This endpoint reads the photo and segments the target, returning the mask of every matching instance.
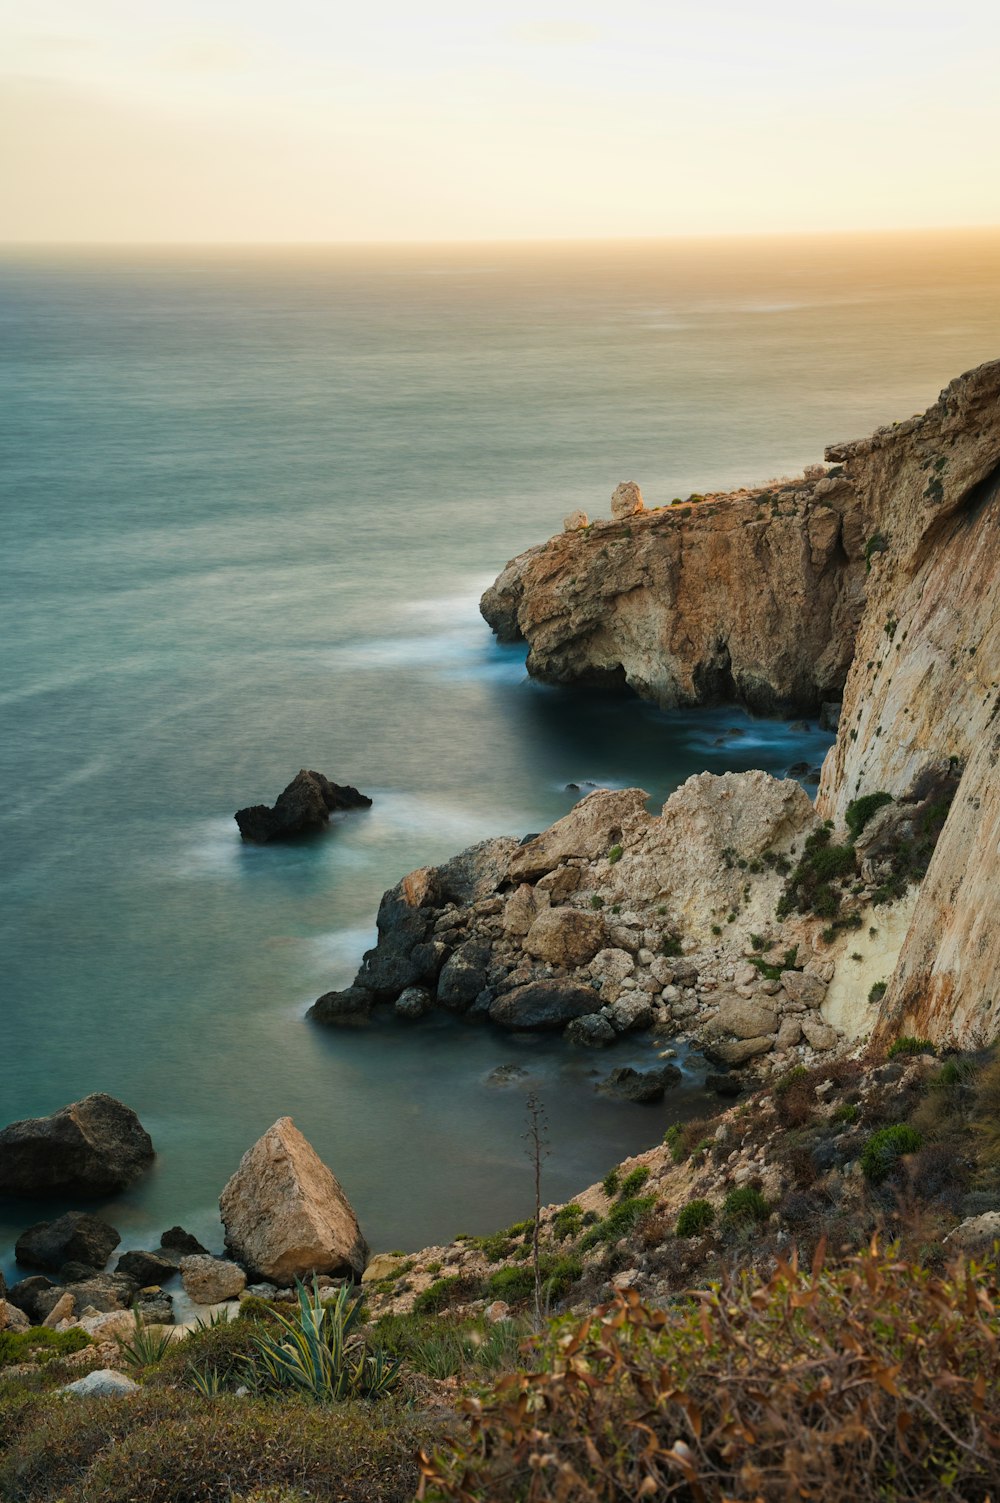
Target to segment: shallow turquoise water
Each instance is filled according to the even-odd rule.
[[[522,651],[497,648],[475,610],[478,593],[511,555],[556,530],[571,506],[600,514],[619,479],[638,478],[650,502],[797,470],[824,446],[925,406],[950,376],[998,352],[1000,238],[983,236],[714,246],[9,256],[0,262],[0,442],[5,530],[2,601],[2,1051],[0,1122],[49,1110],[92,1089],[110,1090],[137,1108],[161,1152],[153,1175],[109,1208],[132,1244],[176,1220],[212,1234],[216,1196],[243,1149],[280,1114],[290,1113],[343,1180],[374,1246],[408,1247],[522,1216],[531,1192],[521,1139],[524,1091],[483,1085],[493,1065],[521,1059],[549,1106],[546,1196],[564,1197],[655,1137],[694,1097],[643,1110],[596,1099],[588,1060],[455,1024],[332,1035],[302,1022],[311,999],[350,976],[370,937],[379,894],[404,872],[491,833],[537,830],[570,807],[569,780],[641,785],[660,801],[690,772],[818,760],[829,739],[729,710],[669,715],[627,700],[552,690],[525,680]],[[231,815],[237,805],[272,798],[303,764],[362,787],[376,804],[313,843],[275,851],[242,848]],[[0,1253],[35,1209],[0,1206]],[[745,735],[713,745],[733,725]]]

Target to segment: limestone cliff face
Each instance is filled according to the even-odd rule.
[[[511,561],[482,599],[481,612],[502,641],[527,640],[529,673],[552,682],[626,683],[640,694],[665,706],[735,700],[761,712],[816,710],[824,700],[839,698],[849,665],[864,592],[863,530],[855,494],[845,476],[832,474],[729,495],[716,495],[583,526],[579,512],[567,520],[567,531]]]
[[[968,762],[994,711],[1000,668],[1000,361],[987,364],[953,382],[925,414],[858,442],[829,448],[826,457],[842,463],[860,506],[870,558],[866,608],[846,685],[840,734],[825,766],[818,802],[820,814],[838,819],[851,799],[873,791],[904,792],[928,763],[951,759],[960,767]]]
[[[825,764],[816,812],[842,826],[850,800],[878,791],[902,800],[931,781],[961,776],[958,791],[919,893],[898,909],[912,918],[878,1018],[865,1020],[883,1039],[902,1030],[957,1044],[977,1043],[1000,1035],[1000,509],[1000,367],[997,360],[954,380],[924,414],[826,452],[830,473],[760,491],[693,499],[693,504],[625,515],[619,492],[616,520],[590,525],[575,514],[563,535],[512,560],[482,601],[483,614],[502,638],[529,642],[528,671],[555,681],[622,681],[664,705],[734,698],[757,710],[808,709],[844,691],[838,739]]]
[[[924,416],[826,453],[844,466],[865,517],[866,534],[881,551],[872,551],[868,601],[846,687],[838,740],[826,761],[818,802],[819,814],[840,820],[850,799],[876,791],[901,796],[923,775],[950,763],[962,779],[922,886],[897,966],[891,976],[875,1032],[883,1040],[905,1032],[944,1043],[975,1045],[1000,1034],[1000,727],[1000,362],[989,363],[951,383]]]

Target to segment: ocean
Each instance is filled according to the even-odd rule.
[[[0,485],[3,499],[2,680],[0,1123],[50,1111],[93,1090],[109,1091],[137,1109],[159,1152],[153,1172],[102,1209],[136,1247],[178,1221],[218,1247],[217,1195],[245,1149],[280,1115],[290,1114],[343,1182],[374,1249],[405,1248],[493,1228],[528,1214],[532,1190],[523,1137],[525,1089],[540,1093],[549,1118],[544,1198],[564,1199],[700,1105],[698,1067],[662,1106],[640,1108],[596,1096],[593,1073],[609,1063],[446,1019],[345,1033],[322,1031],[303,1019],[317,994],[348,981],[373,936],[378,897],[404,873],[491,834],[537,831],[572,806],[571,781],[644,787],[656,806],[691,773],[821,760],[830,737],[730,708],[667,713],[624,697],[540,686],[525,678],[523,649],[496,646],[477,611],[478,596],[510,556],[554,533],[571,508],[606,515],[614,485],[635,478],[651,502],[801,471],[827,444],[923,409],[953,375],[999,353],[1000,233],[584,245],[165,250],[7,251],[0,258]],[[362,788],[375,802],[313,841],[282,848],[243,847],[231,816],[238,806],[272,799],[303,765]],[[15,1233],[54,1207],[0,1203],[0,1265],[8,1267]],[[487,1075],[511,1062],[528,1070],[524,1083],[498,1089]],[[642,1041],[617,1049],[614,1064],[650,1058]]]

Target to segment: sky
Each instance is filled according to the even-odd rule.
[[[0,0],[0,242],[291,242],[597,238],[1000,224],[1000,5],[988,0],[583,0],[571,5],[467,0],[157,0]]]

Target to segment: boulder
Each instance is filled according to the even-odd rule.
[[[389,1254],[377,1254],[369,1262],[362,1275],[361,1284],[368,1284],[393,1277],[404,1264],[405,1259],[399,1255]]]
[[[800,1042],[802,1035],[802,1026],[800,1021],[796,1016],[786,1015],[781,1021],[775,1042],[775,1048],[780,1052],[796,1045]]]
[[[595,979],[602,982],[606,980],[619,983],[635,971],[635,962],[631,954],[624,949],[603,948],[590,961],[589,972]]]
[[[160,1247],[170,1254],[174,1254],[178,1257],[198,1253],[205,1253],[207,1249],[195,1237],[180,1226],[175,1226],[165,1230],[160,1239]]]
[[[613,1095],[622,1099],[639,1103],[660,1101],[667,1088],[677,1085],[682,1079],[681,1071],[675,1066],[668,1064],[649,1071],[639,1071],[631,1067],[620,1067],[613,1070],[596,1088],[603,1093]]]
[[[617,1032],[622,1033],[649,1027],[653,1020],[653,1010],[648,995],[644,993],[627,993],[611,1005],[609,1009],[611,1023]]]
[[[129,1338],[133,1335],[135,1328],[134,1317],[131,1310],[119,1310],[80,1315],[77,1321],[78,1326],[100,1344],[115,1340],[119,1337]]]
[[[748,999],[735,995],[725,995],[719,1000],[716,1024],[721,1033],[734,1035],[738,1039],[751,1039],[776,1032],[778,1024],[777,1010],[769,1002],[758,998]]]
[[[550,905],[550,894],[538,895],[534,887],[527,883],[522,883],[509,895],[503,910],[503,929],[505,934],[522,939],[529,931],[541,909]]]
[[[577,508],[564,517],[563,524],[564,531],[570,532],[588,526],[588,516],[586,512]]]
[[[184,1257],[180,1261],[180,1274],[185,1291],[194,1303],[205,1305],[214,1304],[237,1297],[247,1285],[246,1273],[234,1262],[202,1254],[196,1254]]]
[[[638,484],[633,481],[621,482],[612,494],[611,503],[611,513],[612,519],[625,519],[643,511],[645,506],[641,490]]]
[[[56,1272],[69,1262],[76,1261],[97,1270],[102,1269],[121,1240],[118,1230],[100,1218],[81,1212],[69,1212],[54,1221],[35,1224],[22,1233],[15,1245],[15,1255],[20,1264]]]
[[[10,1331],[14,1333],[26,1331],[31,1328],[31,1322],[25,1312],[17,1305],[10,1301],[0,1298],[0,1332]]]
[[[614,1042],[617,1037],[616,1031],[609,1020],[600,1013],[595,1012],[574,1019],[567,1025],[564,1036],[568,1042],[590,1047],[604,1047]]]
[[[547,894],[552,901],[561,901],[577,890],[581,882],[581,872],[578,867],[568,866],[560,866],[539,879],[535,888],[536,895],[541,898]]]
[[[816,1008],[820,1007],[826,995],[828,985],[817,976],[801,971],[788,970],[781,973],[780,980],[787,996],[792,1002],[805,1004],[806,1007]]]
[[[740,1095],[743,1089],[742,1081],[738,1075],[726,1073],[710,1073],[705,1076],[705,1087],[720,1096],[730,1098]]]
[[[836,1029],[824,1023],[815,1015],[809,1012],[800,1015],[799,1019],[804,1039],[814,1050],[825,1051],[835,1047],[840,1037]]]
[[[394,1010],[397,1016],[407,1019],[419,1019],[423,1017],[433,1008],[433,998],[431,992],[423,987],[413,986],[405,989],[397,999],[394,1005]]]
[[[146,1170],[154,1157],[153,1145],[134,1111],[107,1094],[94,1093],[46,1117],[16,1121],[0,1131],[0,1193],[28,1196],[54,1195],[99,1196],[110,1194],[128,1186]]]
[[[562,1027],[573,1019],[594,1012],[597,999],[594,989],[572,982],[553,979],[531,982],[519,986],[495,999],[489,1010],[489,1017],[496,1025],[513,1030],[542,1030]]]
[[[773,1049],[775,1042],[774,1034],[743,1040],[724,1041],[714,1043],[704,1049],[705,1057],[713,1062],[728,1066],[738,1066],[757,1056]]]
[[[648,795],[640,789],[598,790],[583,799],[565,816],[542,833],[532,838],[512,852],[507,873],[512,881],[533,881],[560,867],[568,858],[579,857],[591,861],[606,855],[615,844],[622,843],[627,834],[644,826],[650,821],[645,806]]]
[[[362,1274],[369,1252],[351,1205],[339,1182],[288,1117],[279,1119],[245,1154],[219,1199],[228,1250],[256,1275],[284,1286],[295,1277],[304,1277],[312,1273]]]
[[[73,1295],[78,1310],[83,1311],[89,1307],[94,1311],[103,1313],[130,1309],[138,1291],[138,1286],[135,1280],[126,1275],[115,1272],[97,1274],[88,1279],[67,1285],[65,1290]],[[40,1295],[38,1302],[43,1307],[50,1298],[46,1295]],[[63,1291],[53,1291],[57,1298]],[[51,1300],[48,1306],[49,1310],[56,1301]]]
[[[263,844],[321,830],[328,824],[331,812],[370,807],[373,801],[353,787],[337,785],[318,772],[302,769],[281,793],[272,808],[262,805],[241,808],[234,816],[243,839],[248,842]]]
[[[53,1281],[42,1275],[36,1275],[20,1280],[11,1287],[7,1294],[7,1301],[21,1310],[32,1323],[40,1323],[61,1293]],[[46,1297],[53,1294],[53,1298]]]
[[[529,954],[552,965],[569,968],[582,966],[590,962],[605,943],[606,931],[603,919],[596,913],[565,907],[556,907],[541,912],[532,924],[523,942],[523,948]]]
[[[130,1396],[139,1392],[139,1385],[124,1374],[112,1369],[97,1369],[72,1383],[60,1388],[60,1392],[80,1397],[121,1397]]]
[[[55,1329],[64,1320],[72,1319],[76,1306],[75,1297],[67,1290],[61,1293],[42,1323],[46,1328]]]
[[[487,970],[490,963],[490,949],[488,945],[475,941],[469,941],[457,948],[440,971],[437,989],[437,1003],[452,1012],[465,1012],[472,1004],[486,983]]]
[[[317,1022],[328,1026],[345,1027],[363,1026],[368,1023],[376,999],[372,992],[357,985],[353,985],[345,989],[324,994],[314,1002],[308,1011],[307,1016]]]
[[[967,1218],[944,1238],[944,1245],[951,1251],[959,1250],[976,1257],[981,1257],[992,1253],[994,1244],[1000,1243],[1000,1211],[993,1210]]]
[[[141,1289],[136,1297],[134,1307],[145,1324],[169,1325],[174,1323],[173,1299],[171,1295],[158,1288]]]
[[[155,1252],[140,1250],[130,1250],[119,1257],[115,1270],[134,1280],[142,1288],[162,1284],[168,1280],[177,1272],[178,1261]]]

